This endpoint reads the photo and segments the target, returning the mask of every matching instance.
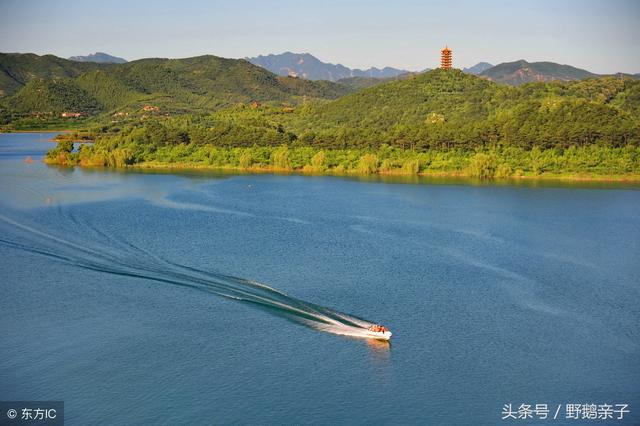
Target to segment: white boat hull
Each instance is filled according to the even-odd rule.
[[[368,330],[366,333],[366,337],[379,340],[390,340],[392,334],[390,331],[382,332],[376,332]]]

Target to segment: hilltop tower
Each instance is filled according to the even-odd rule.
[[[449,46],[444,46],[446,47],[441,50],[441,63],[440,68],[443,69],[448,70],[452,68],[452,50],[447,47]]]

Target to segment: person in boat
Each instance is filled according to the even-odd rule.
[[[369,329],[370,331],[383,333],[387,331],[388,331],[384,326],[378,325],[373,325],[369,327]]]

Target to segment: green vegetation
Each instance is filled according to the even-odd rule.
[[[571,82],[531,83],[516,87],[504,86],[455,70],[437,70],[383,83],[344,95],[349,89],[340,84],[279,77],[244,61],[205,56],[178,60],[148,59],[91,70],[70,78],[29,81],[15,95],[3,98],[0,118],[24,126],[53,122],[60,111],[78,111],[84,115],[64,121],[85,130],[84,135],[65,135],[62,141],[85,140],[95,135],[95,146],[84,146],[75,153],[66,142],[51,152],[46,161],[53,163],[104,166],[153,166],[170,165],[326,173],[395,174],[442,173],[471,175],[481,178],[569,174],[607,177],[640,175],[638,159],[640,140],[640,80],[608,77]]]
[[[66,141],[77,142],[91,142],[96,138],[96,133],[87,129],[80,129],[74,131],[59,133],[53,140],[60,142]]]
[[[483,178],[555,175],[640,176],[640,128],[638,113],[640,81],[609,78],[569,83],[534,83],[517,88],[501,86],[457,71],[436,70],[426,74],[375,86],[330,102],[316,102],[297,107],[293,112],[276,106],[251,107],[238,105],[208,114],[151,119],[119,126],[104,126],[98,130],[95,146],[71,153],[65,147],[52,151],[47,161],[68,164],[119,166],[140,164],[148,166],[171,165],[312,172],[316,173],[461,174]]]
[[[147,115],[178,115],[188,113],[206,113],[237,104],[256,102],[292,106],[315,99],[334,99],[349,92],[349,87],[325,81],[316,82],[288,77],[279,77],[246,61],[208,56],[180,59],[145,59],[122,64],[96,64],[75,62],[49,56],[0,54],[0,61],[7,62],[7,69],[0,77],[0,125],[10,129],[21,129],[56,123],[60,127],[84,126],[88,123],[102,123],[114,120],[122,121],[125,117],[133,122]],[[80,118],[61,118],[64,112],[81,113]],[[13,69],[25,78],[12,77]],[[31,69],[35,69],[35,77],[29,78]]]
[[[76,84],[71,79],[61,79],[48,81],[34,80],[29,82],[20,90],[16,96],[9,98],[8,105],[13,112],[26,114],[36,111],[51,114],[52,112],[77,111],[87,114],[94,114],[98,111],[100,107],[97,101],[84,90]]]
[[[343,97],[335,101],[315,106],[285,125],[311,145],[319,144],[328,147],[375,147],[384,144],[410,149],[472,149],[496,145],[516,146],[529,149],[536,146],[546,149],[557,147],[582,146],[597,144],[608,146],[623,146],[640,142],[640,127],[637,114],[639,81],[607,78],[568,83],[533,83],[517,88],[497,85],[482,79],[455,71],[434,70],[408,79],[379,85]]]
[[[336,83],[343,85],[349,88],[353,91],[359,90],[371,87],[391,80],[392,79],[385,79],[369,77],[350,77],[348,78],[344,78],[336,81]]]
[[[0,98],[4,96],[9,96],[15,93],[30,81],[45,80],[52,80],[66,78],[72,78],[86,72],[98,69],[109,69],[110,64],[84,63],[71,61],[51,55],[40,56],[33,54],[5,53],[0,53]]]
[[[520,85],[526,83],[538,81],[555,81],[553,80],[568,81],[579,80],[599,77],[597,75],[585,70],[577,68],[567,65],[563,65],[551,62],[536,62],[530,63],[524,60],[520,60],[514,62],[502,63],[483,71],[480,75],[496,82],[514,85]]]
[[[457,149],[444,151],[432,150],[418,152],[383,146],[377,150],[359,149],[318,150],[312,147],[263,146],[241,147],[220,147],[207,144],[199,145],[181,143],[161,146],[154,149],[138,146],[82,146],[77,152],[72,152],[73,144],[70,140],[65,140],[48,153],[46,160],[50,164],[120,167],[135,165],[149,167],[211,168],[265,171],[293,171],[309,173],[350,174],[372,174],[376,173],[402,175],[431,174],[463,175],[482,178],[537,177],[544,176],[559,177],[563,176],[584,177],[615,177],[640,178],[640,147],[610,148],[596,146],[543,150],[537,148],[530,150],[519,148],[497,148],[476,152]]]

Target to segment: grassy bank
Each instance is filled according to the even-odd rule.
[[[640,147],[613,148],[595,146],[542,150],[536,148],[529,150],[511,147],[496,147],[479,151],[457,150],[439,150],[415,151],[383,146],[378,149],[319,149],[307,146],[291,147],[285,145],[276,147],[225,148],[208,145],[181,144],[156,148],[148,150],[141,146],[128,148],[96,146],[82,146],[79,151],[73,151],[73,142],[64,138],[56,148],[48,153],[45,162],[52,164],[92,167],[199,169],[239,171],[260,173],[267,172],[341,175],[460,176],[488,179],[493,178],[550,179],[620,181],[640,181]]]
[[[176,163],[144,162],[124,167],[128,169],[174,171],[206,171],[255,174],[283,174],[341,176],[371,176],[408,177],[412,176],[427,177],[479,178],[469,171],[451,171],[447,172],[425,171],[413,174],[400,171],[379,171],[375,173],[361,173],[356,170],[343,171],[332,169],[321,171],[312,170],[308,168],[296,169],[282,169],[269,166],[253,166],[249,168],[230,166],[213,166],[202,163]],[[567,181],[572,182],[640,182],[640,173],[636,174],[612,175],[543,173],[538,175],[527,174],[498,177],[494,176],[485,179],[506,179]]]

